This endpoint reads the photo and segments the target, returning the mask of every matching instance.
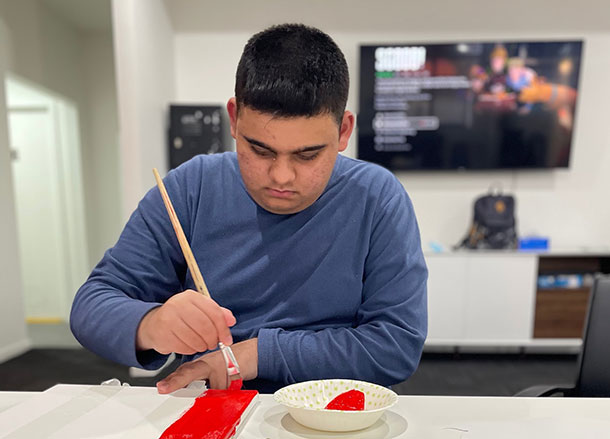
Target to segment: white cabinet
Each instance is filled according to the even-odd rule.
[[[464,320],[466,309],[466,281],[465,258],[459,258],[446,253],[432,256],[425,256],[429,271],[428,284],[428,340],[459,339],[463,337]]]
[[[475,255],[467,258],[466,263],[466,305],[464,335],[466,339],[493,340],[514,340],[529,341],[533,334],[533,323],[537,274],[537,256],[521,255],[504,256],[498,255]]]
[[[538,257],[534,254],[495,252],[465,253],[464,252],[425,255],[429,270],[428,297],[429,330],[427,344],[446,345],[513,345],[526,344],[532,339]]]

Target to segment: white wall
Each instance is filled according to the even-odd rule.
[[[81,129],[80,138],[84,174],[83,181],[86,206],[88,260],[87,266],[92,266],[100,259],[105,249],[114,243],[122,226],[118,172],[118,133],[116,91],[111,31],[90,33],[76,26],[62,17],[40,0],[20,0],[16,1],[0,1],[0,15],[6,24],[7,32],[5,37],[7,70],[48,90],[75,102],[79,113]]]
[[[70,99],[82,105],[83,97],[83,82],[81,73],[80,50],[81,39],[78,31],[70,26],[46,7],[40,1],[32,0],[21,0],[17,2],[7,1],[0,3],[0,14],[4,19],[9,31],[7,38],[9,46],[7,70]]]
[[[25,312],[28,319],[67,319],[74,294],[88,274],[84,211],[84,207],[78,115],[74,103],[10,75],[5,83],[9,118],[9,146],[15,150],[17,157],[11,166],[18,235],[23,290],[25,298]]]
[[[163,175],[167,169],[167,156],[166,152],[167,124],[166,120],[168,104],[174,99],[173,31],[162,0],[113,0],[113,23],[119,110],[121,172],[123,193],[123,214],[125,218],[130,214],[146,191],[155,184],[151,169],[156,166]]]
[[[534,23],[524,29],[523,22],[518,25],[519,31],[493,31],[494,25],[506,30],[506,21],[511,19],[502,13],[488,15],[483,23],[472,23],[472,10],[457,8],[451,21],[453,30],[447,31],[430,20],[427,31],[381,31],[373,32],[344,30],[345,24],[337,24],[338,31],[329,26],[324,28],[336,41],[345,53],[352,78],[348,109],[357,112],[358,84],[358,44],[421,41],[451,41],[457,39],[489,40],[506,39],[583,38],[585,42],[575,134],[569,170],[462,173],[453,172],[423,173],[398,173],[399,178],[413,199],[421,228],[423,244],[434,241],[450,246],[463,237],[469,225],[474,198],[486,191],[490,183],[499,181],[516,195],[519,232],[523,234],[536,232],[550,236],[554,248],[589,246],[610,246],[610,205],[604,201],[610,184],[610,128],[606,109],[610,94],[610,32],[565,31],[559,32],[551,24],[558,12],[549,3],[545,21],[550,30],[542,31]],[[244,45],[253,31],[239,29],[234,31],[198,32],[177,33],[175,38],[176,102],[224,103],[233,93],[235,68]],[[357,133],[355,133],[346,154],[354,157]],[[311,4],[315,11],[323,15],[325,5]],[[599,27],[597,14],[588,17],[594,27]],[[586,28],[586,23],[574,20],[574,28]],[[296,12],[292,19],[286,14],[282,17],[287,21],[299,21]],[[484,32],[471,30],[479,27],[489,29]],[[230,30],[230,18],[225,25]]]
[[[82,52],[84,83],[86,92],[84,105],[86,110],[82,122],[87,127],[87,141],[83,148],[83,172],[88,180],[87,195],[85,200],[87,212],[95,213],[88,215],[87,228],[90,232],[88,241],[89,245],[89,261],[94,265],[101,258],[105,250],[115,243],[123,226],[121,178],[120,169],[119,144],[118,109],[113,42],[111,34],[97,32],[84,36]]]
[[[0,362],[23,352],[29,347],[24,317],[24,313],[17,240],[17,234],[11,174],[11,159],[10,159],[4,79],[6,70],[8,31],[2,18],[0,18],[0,207],[0,280],[0,321],[2,325],[0,332]]]
[[[99,108],[93,99],[97,100],[100,95],[113,94],[106,73],[114,75],[112,67],[106,70],[106,64],[112,62],[112,56],[106,51],[98,60],[90,50],[97,50],[102,44],[93,37],[89,39],[86,32],[65,20],[40,0],[0,0],[0,134],[0,301],[0,361],[27,348],[28,344],[26,332],[18,252],[15,211],[7,135],[4,83],[4,71],[9,72],[43,87],[74,102],[78,109],[82,128],[80,139],[84,161],[93,160],[85,164],[85,170],[98,166],[97,171],[109,176],[112,180],[108,186],[101,184],[99,178],[92,184],[93,172],[85,172],[84,179],[85,199],[98,201],[89,204],[86,214],[89,221],[87,229],[87,239],[90,260],[85,262],[87,269],[100,258],[104,249],[116,239],[123,221],[116,219],[116,213],[121,211],[118,198],[104,197],[105,193],[114,190],[112,183],[117,181],[116,177],[118,164],[114,166],[115,171],[102,170],[99,165],[107,166],[117,156],[118,144],[118,132],[116,126],[112,127],[108,113],[114,113],[116,119],[116,108],[112,109],[107,98]],[[90,142],[87,128],[89,124],[88,108],[93,106],[94,120],[92,130],[96,142]],[[95,120],[106,119],[104,130]],[[91,227],[96,221],[101,232]],[[89,98],[89,91],[97,96]]]

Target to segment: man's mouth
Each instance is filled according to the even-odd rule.
[[[288,190],[284,190],[271,188],[267,188],[266,191],[270,196],[277,198],[289,198],[293,197],[296,193],[295,191]]]

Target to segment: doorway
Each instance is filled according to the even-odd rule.
[[[79,124],[77,106],[69,100],[15,76],[11,75],[6,78],[6,94],[13,183],[17,222],[20,266],[24,294],[25,316],[28,323],[59,323],[68,321],[71,304],[75,293],[88,274],[87,248],[86,241]]]

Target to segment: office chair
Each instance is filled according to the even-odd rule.
[[[578,373],[575,386],[551,386],[539,385],[530,387],[516,394],[515,396],[550,396],[561,393],[565,396],[574,397],[610,397],[610,276],[599,276],[595,280],[591,290],[588,311],[584,329],[582,346],[579,357]]]

